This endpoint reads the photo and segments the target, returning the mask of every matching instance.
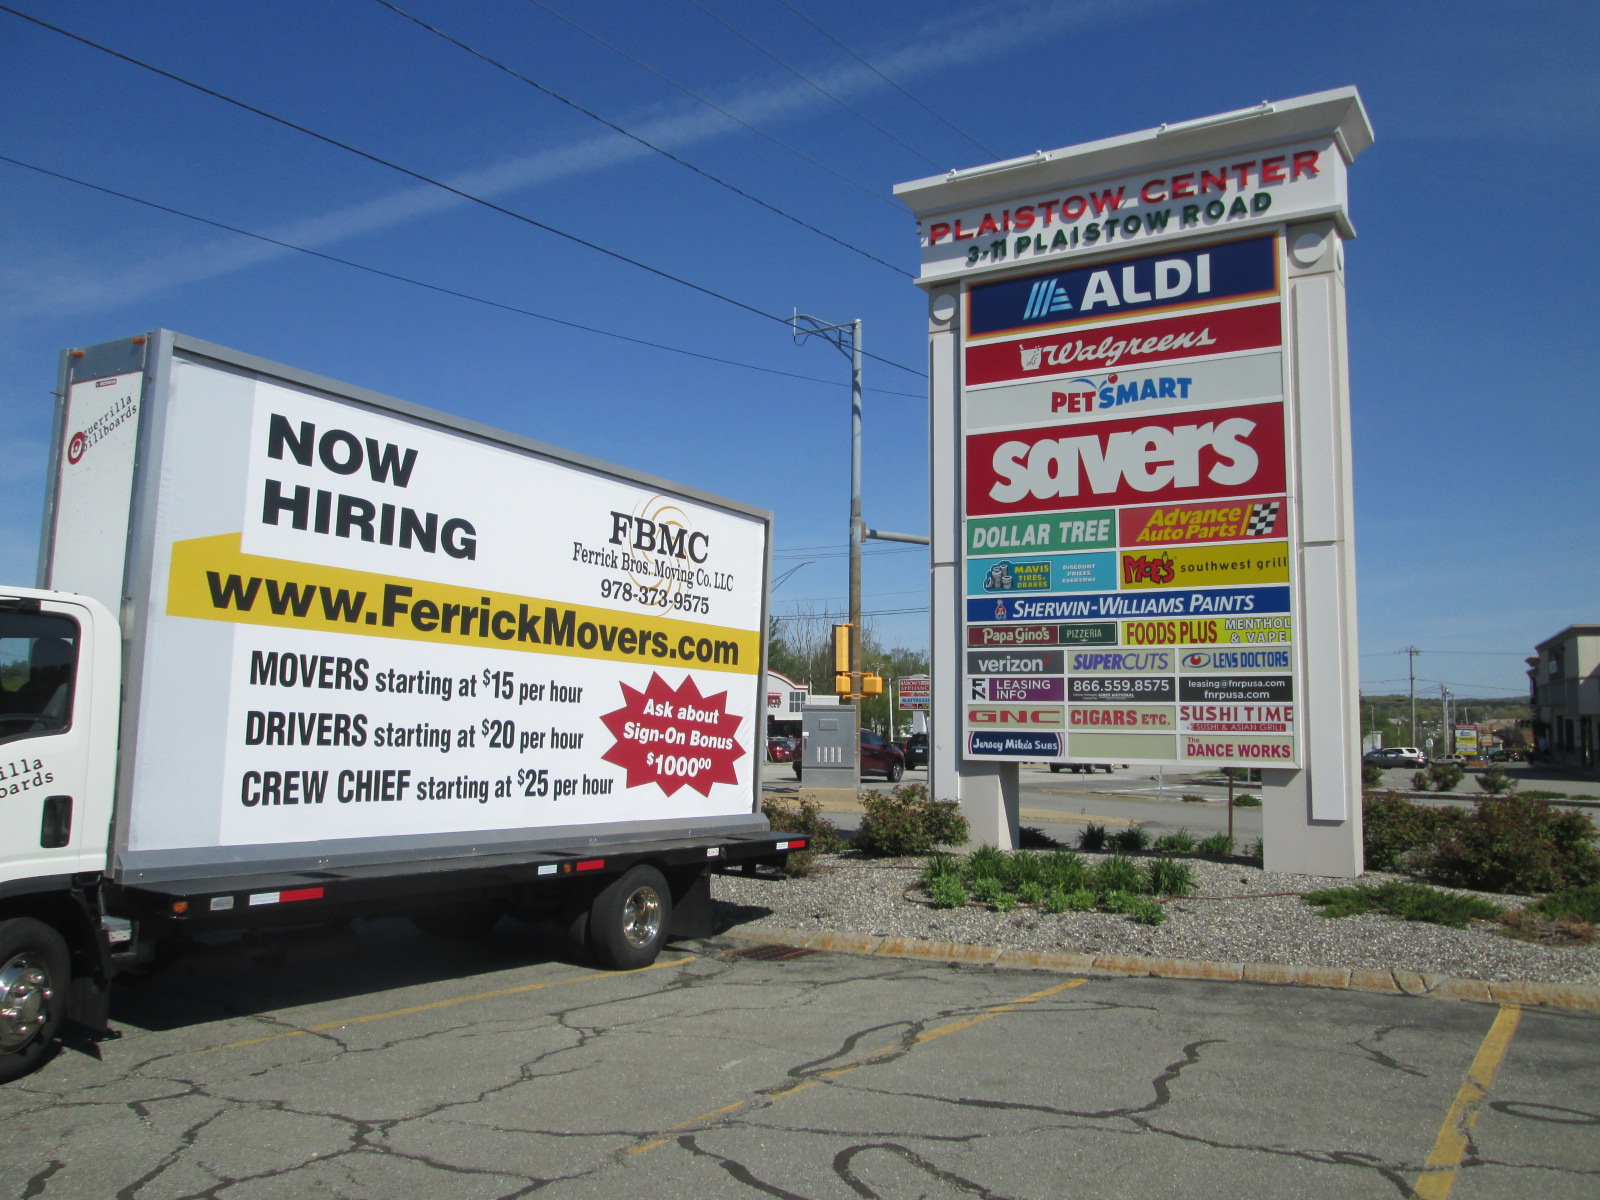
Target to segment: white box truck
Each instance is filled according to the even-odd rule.
[[[105,1029],[110,981],[119,969],[198,934],[266,925],[407,914],[426,930],[458,933],[510,915],[557,918],[580,948],[610,967],[646,965],[668,936],[709,933],[709,872],[779,864],[804,841],[770,831],[759,806],[770,513],[166,331],[63,353],[36,588],[0,586],[0,1081],[44,1062],[64,1018]]]

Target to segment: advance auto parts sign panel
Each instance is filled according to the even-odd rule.
[[[157,531],[156,578],[141,714],[130,851],[401,836],[468,836],[750,813],[766,522],[578,467],[258,380],[245,382],[179,359],[167,422],[169,475],[211,483],[163,497]],[[222,754],[203,762],[195,721],[219,724]]]
[[[996,705],[1065,700],[1059,758],[1097,762],[1115,739],[1117,759],[1178,765],[1255,760],[1293,766],[1296,754],[1296,551],[1284,386],[1289,367],[1281,338],[1276,238],[1264,238],[1073,268],[1056,275],[974,285],[965,356],[975,371],[962,395],[967,672],[964,694],[969,753],[984,757],[1039,758],[1044,738],[1008,743],[990,736],[1001,720],[1022,721]],[[1180,305],[1205,282],[1211,306],[1179,314],[1106,325],[1113,286],[1117,300],[1155,308],[1158,290]],[[1093,329],[1043,330],[1083,317],[1091,308],[1101,321]],[[1116,365],[1091,362],[1094,354],[1118,357]]]

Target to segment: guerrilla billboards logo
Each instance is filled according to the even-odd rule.
[[[121,425],[137,415],[138,403],[135,394],[130,392],[118,398],[107,411],[83,429],[72,434],[67,442],[66,453],[69,464],[75,465],[81,461],[87,451]],[[96,383],[96,388],[116,384],[117,379],[106,379]]]
[[[727,692],[703,696],[692,677],[686,676],[678,688],[671,687],[655,671],[643,692],[620,682],[624,705],[600,718],[616,740],[601,758],[626,770],[626,788],[657,784],[669,797],[684,786],[706,797],[717,783],[738,784],[737,765],[745,750],[735,737],[744,718],[727,710]]]

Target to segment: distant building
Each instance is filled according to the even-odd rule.
[[[766,677],[766,693],[767,734],[798,736],[801,728],[801,715],[805,705],[810,701],[809,685],[798,683],[778,672],[769,670]]]
[[[1600,716],[1600,624],[1573,625],[1538,644],[1536,656],[1528,659],[1535,751],[1552,764],[1593,771],[1596,764],[1597,740],[1596,723]]]

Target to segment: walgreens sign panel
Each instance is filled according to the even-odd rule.
[[[1282,491],[1285,486],[1284,406],[1280,403],[1264,403],[1096,422],[1064,429],[1061,425],[969,435],[966,440],[966,512],[971,516],[1060,511],[1116,505],[1220,499]]]

